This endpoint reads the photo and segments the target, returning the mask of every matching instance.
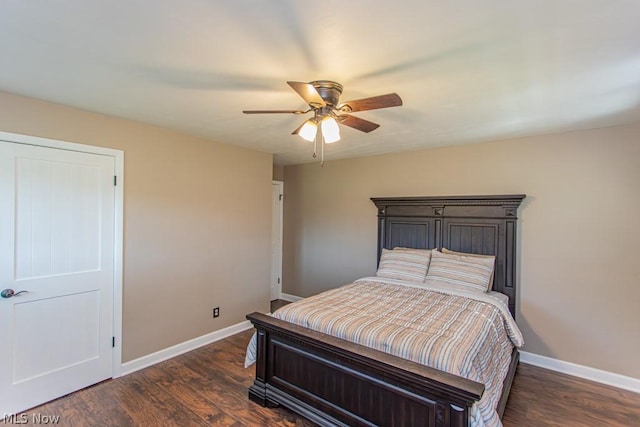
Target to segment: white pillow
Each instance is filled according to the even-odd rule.
[[[446,248],[442,248],[442,253],[447,254],[451,254],[465,256],[484,258],[493,259],[494,261],[494,268],[491,275],[489,283],[489,290],[490,292],[493,285],[493,281],[495,272],[495,256],[469,253],[453,251]]]
[[[419,283],[423,283],[425,279],[431,256],[431,250],[415,250],[408,248],[398,248],[394,250],[383,249],[380,260],[379,267],[376,274],[378,277],[396,279]]]
[[[492,278],[495,260],[494,256],[481,257],[442,253],[438,251],[434,250],[431,255],[431,260],[425,280],[426,284],[437,286],[448,286],[449,288],[469,291],[482,292],[487,292],[491,285],[490,279]]]

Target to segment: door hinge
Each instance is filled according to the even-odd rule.
[[[280,285],[281,280],[279,277],[277,280],[278,285],[279,283]]]
[[[112,337],[112,348],[115,348],[115,337]]]
[[[116,186],[117,184],[117,176],[114,175],[113,180],[113,185]]]
[[[283,194],[279,194],[279,200],[281,201],[283,198]]]

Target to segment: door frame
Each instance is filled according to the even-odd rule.
[[[112,379],[121,376],[122,368],[122,314],[123,292],[123,212],[124,190],[124,151],[115,149],[88,145],[45,138],[0,131],[0,140],[8,142],[94,154],[113,157],[114,161],[114,171],[116,179],[114,198],[114,265],[113,288],[113,335],[115,339],[115,344],[112,354]]]
[[[278,264],[279,271],[279,276],[280,280],[279,287],[278,299],[280,299],[282,295],[283,277],[283,232],[284,190],[284,182],[282,181],[272,180],[272,190],[273,186],[277,186],[279,190],[280,198],[279,209],[279,213],[278,217],[272,219],[272,221],[277,221],[279,224],[279,237],[278,235],[279,243],[278,251],[279,265]],[[271,300],[271,281],[269,291]],[[271,264],[273,267],[273,259]]]

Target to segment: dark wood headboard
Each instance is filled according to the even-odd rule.
[[[456,251],[486,255],[495,255],[496,259],[493,289],[509,296],[509,308],[514,317],[516,302],[516,254],[517,210],[525,195],[521,195],[407,197],[371,198],[378,209],[378,262],[383,248],[390,249],[400,246],[424,249],[445,248]]]

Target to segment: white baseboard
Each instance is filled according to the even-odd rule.
[[[122,368],[120,374],[123,376],[145,368],[187,352],[191,351],[208,344],[215,342],[251,328],[254,326],[247,320],[242,322],[202,336],[190,340],[159,351],[122,364]]]
[[[537,366],[558,372],[582,378],[604,384],[640,393],[640,379],[630,377],[577,364],[535,354],[521,351],[520,358],[521,362]]]
[[[293,295],[284,293],[281,293],[281,299],[291,302],[295,302],[303,299],[305,298]]]
[[[520,361],[525,363],[604,384],[635,392],[640,393],[640,379],[609,372],[528,352],[520,351]],[[193,339],[142,357],[122,364],[120,375],[123,376],[145,368],[214,342],[221,340],[230,336],[252,328],[252,324],[247,320],[220,330]],[[293,302],[304,298],[288,294],[282,294],[281,299]]]

